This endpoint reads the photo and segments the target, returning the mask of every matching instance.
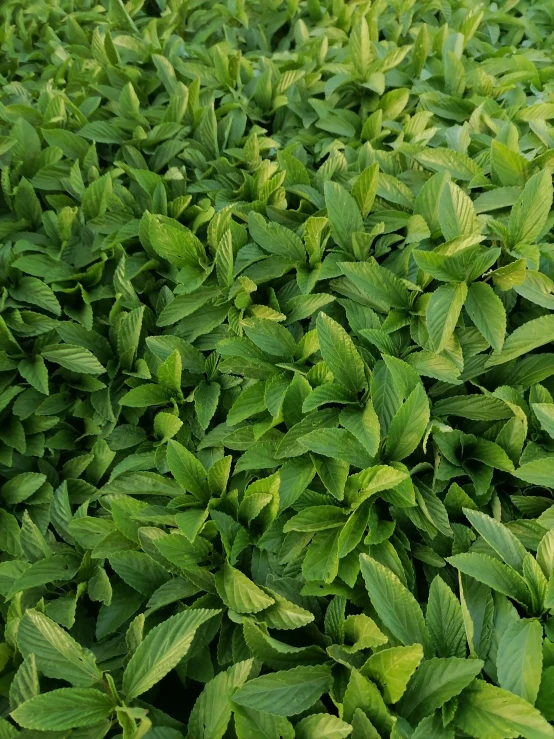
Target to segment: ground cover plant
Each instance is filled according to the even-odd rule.
[[[0,10],[0,198],[0,739],[142,739],[405,739],[552,739],[554,735],[554,226],[552,174],[554,167],[554,7],[549,0],[374,0],[224,0],[7,0]]]

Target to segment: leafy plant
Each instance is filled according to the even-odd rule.
[[[104,739],[295,739],[554,738],[554,225],[552,173],[554,166],[554,14],[547,0],[493,3],[470,0],[264,0],[100,0],[5,0],[0,11],[0,281],[0,739]]]

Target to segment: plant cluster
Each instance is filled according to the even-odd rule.
[[[552,173],[554,166],[554,8],[551,0],[128,0],[6,0],[1,7],[0,40],[0,739],[458,739],[554,739],[554,224]]]

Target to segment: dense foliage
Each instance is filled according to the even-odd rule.
[[[2,6],[0,73],[0,478],[0,739],[103,739],[223,739],[455,739],[554,738],[554,252],[551,172],[554,168],[554,6],[550,0],[367,0],[128,0],[7,0]]]

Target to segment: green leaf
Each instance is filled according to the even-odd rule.
[[[216,578],[216,586],[219,594],[226,605],[239,613],[256,613],[265,609],[272,605],[276,601],[262,590],[244,574],[226,562],[222,570],[217,573]]]
[[[423,718],[442,706],[453,697],[459,695],[473,680],[481,671],[484,665],[483,661],[476,659],[465,659],[454,657],[441,658],[435,657],[422,663],[418,668],[410,682],[406,691],[398,707],[399,712],[413,724],[417,724]]]
[[[554,729],[530,703],[512,693],[477,679],[460,697],[456,719],[456,723],[462,730],[479,739],[501,739],[522,736],[526,739],[553,739]]]
[[[207,475],[205,469],[199,460],[183,446],[174,440],[169,440],[167,447],[167,462],[172,474],[179,484],[187,491],[191,493],[196,497],[202,500],[207,500],[210,496],[207,480]]]
[[[248,681],[234,696],[233,700],[239,705],[263,711],[279,716],[291,716],[301,713],[311,707],[319,698],[322,694],[329,690],[332,684],[332,677],[330,667],[322,665],[297,667],[290,670],[280,671],[258,677]]]
[[[349,482],[351,483],[350,490],[347,492],[346,499],[353,507],[357,507],[365,500],[376,493],[381,491],[393,489],[409,479],[408,473],[401,469],[385,465],[376,465],[363,470],[355,476],[351,477]]]
[[[363,222],[358,207],[354,198],[339,184],[335,182],[327,181],[324,188],[325,194],[325,203],[333,237],[338,245],[348,252],[352,251],[352,233],[363,231]]]
[[[442,192],[439,208],[439,219],[443,235],[446,240],[451,240],[461,236],[470,236],[479,231],[479,226],[472,201],[469,196],[465,193],[454,183],[448,182]]]
[[[530,592],[524,580],[516,571],[489,555],[473,552],[469,552],[448,557],[447,561],[461,572],[470,576],[499,592],[512,598],[522,605],[529,607],[530,601]]]
[[[19,706],[11,715],[14,720],[25,729],[34,729],[42,731],[60,731],[74,728],[92,726],[110,716],[115,707],[111,698],[101,691],[88,688],[61,688],[34,697]]]
[[[552,463],[552,458],[548,457],[543,457],[525,463],[513,472],[514,476],[526,482],[547,487],[554,487],[554,471]]]
[[[253,656],[261,662],[275,669],[284,669],[301,665],[309,665],[321,663],[326,657],[325,652],[316,645],[304,647],[293,647],[270,636],[260,627],[250,620],[245,619],[243,625],[244,639]]]
[[[355,199],[363,218],[367,217],[372,207],[377,191],[379,179],[379,167],[377,161],[375,163],[365,168],[356,179],[352,187],[352,194]]]
[[[418,384],[410,394],[405,402],[396,413],[390,424],[386,445],[386,452],[388,457],[393,460],[400,461],[414,452],[424,435],[430,416],[429,402],[422,384]]]
[[[455,328],[467,295],[468,289],[466,283],[454,283],[447,285],[441,286],[433,292],[429,301],[426,314],[428,331],[435,351],[439,352],[443,350]]]
[[[346,518],[344,510],[335,506],[325,505],[320,506],[311,506],[306,508],[288,520],[283,527],[283,532],[296,531],[308,531],[313,532],[342,526],[346,523]]]
[[[439,657],[464,657],[466,653],[466,641],[462,609],[460,603],[450,588],[440,576],[436,576],[431,583],[426,614],[426,622],[435,654]]]
[[[237,662],[227,670],[223,671],[207,682],[203,690],[195,703],[191,712],[188,727],[188,739],[222,739],[227,729],[232,713],[232,705],[231,700],[234,694],[246,681],[252,668],[252,659]]]
[[[159,564],[147,554],[135,551],[120,551],[109,555],[110,565],[121,578],[125,582],[134,589],[146,596],[151,596],[155,590],[168,580],[168,576],[163,567]]]
[[[509,245],[513,247],[523,243],[527,244],[534,243],[544,228],[553,199],[552,177],[549,171],[544,170],[531,177],[525,186],[523,192],[512,208],[508,226]]]
[[[474,177],[480,174],[480,167],[469,157],[465,154],[453,150],[437,147],[435,148],[430,148],[419,153],[414,157],[419,163],[435,172],[449,172],[453,178],[470,181]]]
[[[541,426],[551,438],[554,438],[554,403],[532,403],[531,406]]]
[[[192,641],[197,630],[201,625],[218,614],[217,610],[191,609],[174,615],[152,629],[134,652],[123,673],[123,690],[128,700],[132,700],[145,692],[158,682],[177,665],[190,648]]]
[[[490,395],[453,395],[453,396],[439,400],[433,406],[433,413],[437,416],[457,416],[478,421],[487,421],[513,418],[513,413],[509,406],[500,399]]]
[[[385,704],[375,684],[362,675],[358,670],[352,668],[343,701],[343,718],[352,722],[357,710],[362,710],[369,719],[372,726],[377,726],[381,734],[389,734],[392,727],[392,720]]]
[[[85,219],[87,220],[95,218],[104,214],[106,210],[108,199],[112,192],[112,178],[108,175],[103,175],[89,185],[84,192],[81,201],[81,205]]]
[[[554,569],[554,529],[552,529],[543,536],[538,546],[536,560],[542,569],[545,576],[548,578]]]
[[[291,333],[284,327],[272,320],[255,318],[244,322],[244,329],[246,334],[251,341],[263,351],[270,355],[288,359],[294,356],[296,349],[296,343]]]
[[[304,578],[308,581],[314,580],[329,583],[335,579],[339,570],[339,551],[340,529],[336,528],[335,529],[323,531],[317,534],[310,544],[305,555],[302,567],[302,571]]]
[[[293,262],[304,262],[306,258],[305,250],[299,237],[290,230],[277,223],[266,223],[262,216],[256,213],[251,212],[248,219],[248,225],[251,236],[261,247],[270,253],[289,259]]]
[[[490,286],[484,283],[476,282],[470,285],[465,303],[465,309],[473,323],[483,336],[496,352],[502,352],[506,330],[506,313],[503,303],[494,292]]]
[[[345,276],[371,301],[375,301],[379,307],[383,307],[385,313],[389,307],[403,309],[408,308],[410,303],[410,294],[407,288],[401,280],[389,270],[379,265],[372,257],[368,262],[359,263],[342,262],[338,265]]]
[[[10,687],[9,696],[10,706],[12,709],[16,708],[26,701],[40,694],[39,678],[34,654],[29,654],[19,666],[14,676]]]
[[[3,500],[5,504],[12,505],[22,502],[38,491],[46,481],[46,475],[41,473],[29,472],[24,472],[16,475],[2,485],[0,492]]]
[[[342,739],[348,736],[352,732],[352,728],[349,724],[335,716],[327,714],[317,714],[307,717],[298,722],[295,727],[295,735],[296,739]]]
[[[364,367],[363,362],[350,337],[343,328],[324,313],[320,313],[317,320],[317,331],[321,353],[323,358],[336,380],[342,384],[349,390],[354,393],[361,391],[365,385]]]
[[[535,704],[540,686],[543,656],[542,651],[543,632],[541,624],[536,620],[530,620],[522,619],[507,628],[498,646],[497,665],[498,680],[500,687],[523,698],[531,704]]]
[[[96,660],[90,651],[82,647],[63,629],[43,614],[33,609],[28,609],[20,620],[17,635],[17,644],[24,657],[33,654],[36,660],[37,666],[42,673],[48,677],[64,679],[77,687],[87,687],[102,680],[102,673],[96,665]]]
[[[372,457],[376,456],[379,446],[380,440],[380,427],[379,420],[370,400],[368,400],[365,405],[362,411],[346,408],[341,411],[340,418],[340,424],[345,428],[363,445],[370,456]]]
[[[463,512],[472,525],[483,538],[496,552],[508,566],[521,573],[523,565],[523,561],[527,553],[525,548],[509,529],[501,523],[481,512],[464,508]]]
[[[203,431],[207,429],[216,411],[218,404],[221,390],[221,386],[216,382],[202,382],[196,387],[194,398],[196,415]]]
[[[381,686],[385,703],[397,703],[404,693],[411,677],[423,658],[423,649],[421,645],[415,644],[411,646],[395,647],[381,650],[371,655],[360,671],[363,675],[372,679]]]
[[[61,344],[59,345],[50,345],[43,348],[41,353],[43,358],[73,372],[94,375],[101,374],[105,372],[104,368],[92,352],[85,348],[68,344]]]
[[[528,321],[513,331],[507,338],[500,353],[492,355],[488,360],[487,365],[492,366],[503,364],[546,344],[554,340],[554,315],[546,315],[539,318]]]
[[[284,736],[284,739],[292,739],[295,735],[295,731],[292,725],[286,718],[253,709],[241,708],[235,707],[234,713],[235,727],[237,734],[237,739],[279,739]]]
[[[119,401],[121,405],[133,408],[146,408],[152,406],[169,404],[173,395],[172,391],[168,388],[161,385],[149,384],[144,384],[132,389],[123,396]]]
[[[48,380],[48,371],[42,356],[38,355],[31,359],[24,359],[19,362],[18,370],[22,377],[29,382],[30,385],[41,393],[49,395]]]
[[[422,645],[427,654],[430,649],[430,639],[420,606],[409,591],[392,571],[367,555],[363,554],[360,557],[361,570],[370,599],[379,617],[387,629],[402,643],[406,645],[417,643]]]
[[[372,459],[368,454],[366,450],[354,437],[351,433],[344,429],[326,428],[313,430],[309,433],[304,435],[299,439],[299,443],[305,448],[318,454],[351,464],[355,467],[362,468],[371,463]]]

